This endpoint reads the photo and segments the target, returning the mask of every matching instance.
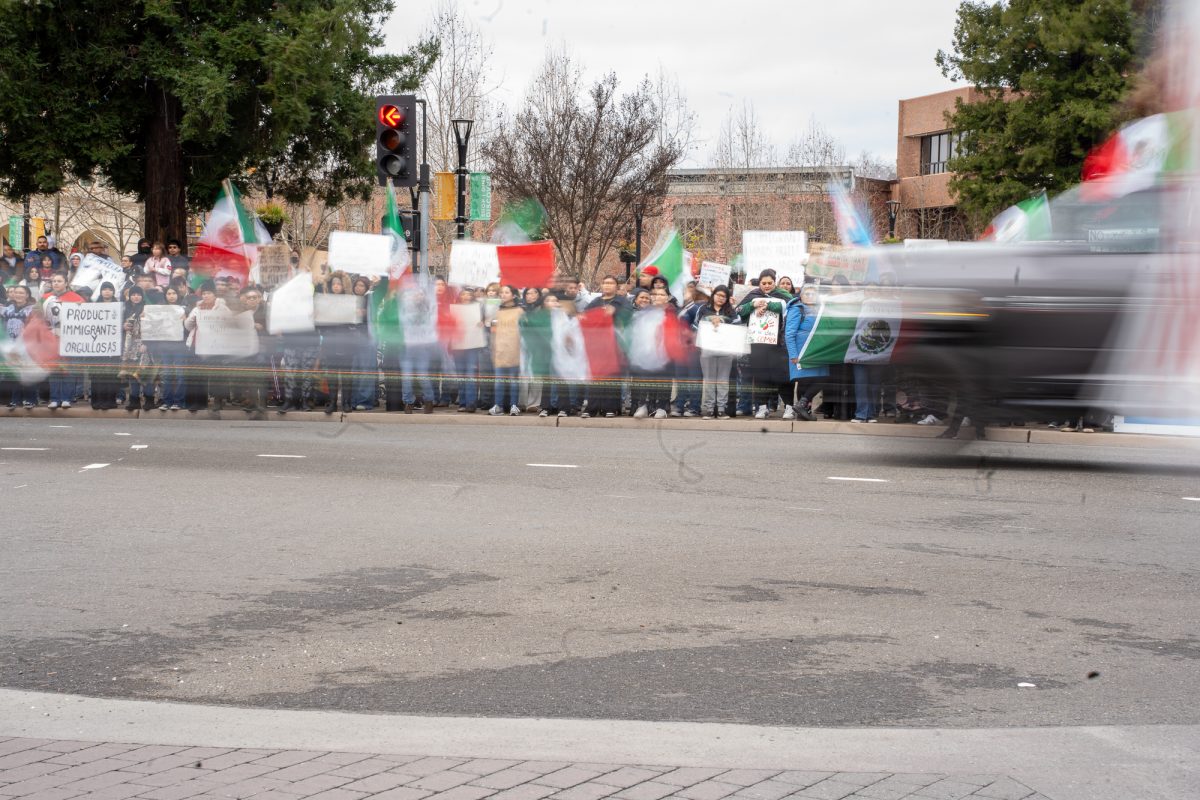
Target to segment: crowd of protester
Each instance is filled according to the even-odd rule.
[[[920,391],[904,386],[891,365],[837,365],[801,368],[798,356],[816,318],[819,288],[814,282],[798,286],[766,269],[746,292],[727,285],[704,288],[691,281],[678,298],[654,266],[624,277],[605,275],[594,289],[561,275],[547,288],[507,286],[451,287],[441,277],[397,291],[395,280],[336,272],[314,277],[315,292],[358,297],[356,321],[273,335],[268,329],[266,289],[219,280],[195,280],[182,244],[141,241],[136,253],[119,258],[127,277],[123,288],[104,282],[96,290],[72,284],[82,254],[62,254],[41,236],[35,249],[21,254],[6,245],[0,263],[0,310],[8,339],[17,340],[32,317],[39,316],[56,331],[61,303],[121,301],[124,337],[120,362],[61,358],[44,381],[27,385],[9,374],[0,389],[10,408],[68,408],[85,401],[94,408],[200,412],[234,407],[253,415],[301,410],[433,412],[438,407],[497,415],[726,419],[732,416],[794,420],[834,419],[873,424],[882,416],[928,424],[938,423],[943,410],[921,400]],[[609,317],[619,345],[620,368],[600,378],[564,368],[554,351],[596,310]],[[198,354],[199,312],[218,309],[251,314],[260,341],[257,354],[241,358]],[[775,341],[753,343],[744,356],[708,351],[695,346],[701,327],[739,326],[768,311],[783,321]],[[143,341],[140,328],[144,308],[162,303],[182,306],[182,330],[178,341]],[[446,309],[458,304],[476,304],[483,335],[465,347]],[[639,331],[665,332],[675,340],[664,350],[639,341]],[[384,294],[396,300],[398,323],[394,337],[383,322]],[[412,313],[424,300],[434,310],[432,325],[413,324]],[[91,242],[87,251],[109,258],[103,242]],[[843,278],[821,291],[849,290]]]

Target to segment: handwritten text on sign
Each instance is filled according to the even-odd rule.
[[[61,356],[95,358],[115,358],[120,357],[123,333],[120,302],[108,303],[62,303],[61,308],[61,318],[59,352]]]

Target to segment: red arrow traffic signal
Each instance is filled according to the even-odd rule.
[[[404,123],[404,114],[395,105],[384,105],[379,108],[378,114],[380,122],[385,125],[391,127],[398,127]]]

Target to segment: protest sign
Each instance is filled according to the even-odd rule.
[[[119,295],[126,283],[126,276],[123,268],[118,264],[104,257],[88,253],[81,261],[80,266],[71,285],[75,287],[87,287],[91,289],[94,297],[98,294],[100,286],[105,282],[109,282],[113,284],[115,292]]]
[[[842,275],[852,283],[860,283],[866,280],[869,266],[869,251],[858,248],[845,248],[823,245],[819,247],[815,243],[807,269],[809,275],[826,280]]]
[[[333,231],[329,237],[328,263],[331,270],[341,270],[355,275],[386,276],[391,262],[391,254],[392,240],[389,236],[345,231]]]
[[[461,350],[482,348],[486,346],[485,332],[482,326],[482,318],[483,308],[479,303],[451,304],[449,308],[454,321],[457,334],[456,340],[452,345],[452,349]]]
[[[268,332],[272,335],[312,331],[314,327],[314,291],[311,272],[302,271],[270,294],[267,317]]]
[[[329,255],[328,251],[320,250],[315,247],[306,246],[301,249],[299,269],[309,271],[314,280],[322,281],[329,275],[328,262]]]
[[[200,356],[217,356],[248,357],[258,353],[258,337],[254,325],[253,313],[249,311],[235,314],[228,309],[219,307],[207,310],[201,309],[197,311],[195,349],[196,354]]]
[[[144,307],[141,316],[141,337],[143,341],[180,342],[183,338],[183,325],[184,311],[183,307],[176,305],[150,305]]]
[[[291,252],[287,246],[282,244],[275,244],[262,248],[259,252],[256,266],[258,283],[268,290],[274,289],[292,277]]]
[[[342,325],[355,324],[366,319],[365,315],[360,319],[359,308],[365,308],[365,297],[360,297],[353,295],[315,294],[313,298],[314,304],[314,323],[318,326]]]
[[[769,344],[773,345],[779,342],[781,318],[779,314],[765,309],[760,315],[757,311],[752,312],[746,321],[749,331],[749,343],[754,344]]]
[[[63,356],[87,358],[119,358],[122,350],[123,331],[121,302],[107,303],[61,303],[59,335],[59,354]]]
[[[450,285],[481,287],[500,280],[500,269],[496,246],[491,244],[461,240],[453,242],[450,257],[450,268],[447,281]]]
[[[749,352],[749,345],[747,327],[740,325],[723,323],[715,327],[707,320],[701,320],[697,328],[696,347],[701,350],[720,354],[737,355],[743,355]]]
[[[728,265],[707,261],[702,261],[697,285],[706,288],[713,288],[720,285],[728,285],[732,272],[732,267]]]
[[[733,295],[732,301],[735,306],[740,305],[744,298],[753,289],[750,285],[737,284],[732,287]]]
[[[777,277],[789,276],[797,286],[803,281],[807,256],[807,234],[803,231],[744,231],[742,255],[747,281],[758,277],[765,268],[775,269]]]

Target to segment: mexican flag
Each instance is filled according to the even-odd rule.
[[[1081,177],[1084,183],[1080,191],[1085,199],[1098,200],[1112,199],[1153,187],[1167,174],[1188,170],[1187,144],[1191,125],[1195,124],[1193,112],[1183,111],[1157,114],[1131,122],[1089,153],[1085,159]]]
[[[400,278],[411,266],[411,257],[400,220],[395,194],[395,188],[389,181],[388,186],[386,211],[383,221],[383,234],[389,236],[392,242],[391,251],[391,266],[389,270],[389,278]]]
[[[839,183],[830,183],[828,188],[840,240],[844,246],[853,247],[869,247],[872,243],[872,237],[870,231],[864,223],[863,218],[843,185]]]
[[[860,291],[830,297],[822,301],[815,323],[800,353],[801,368],[807,368],[835,364],[878,364],[889,363],[901,331],[901,305],[898,299],[868,297],[865,292]]]
[[[456,240],[452,245],[448,283],[461,286],[485,286],[489,283],[496,282],[522,288],[547,288],[551,285],[556,266],[554,242],[549,240],[519,244],[502,245],[461,240]]]
[[[26,385],[34,384],[44,380],[57,362],[58,352],[58,340],[41,317],[34,314],[27,321],[20,337],[15,339],[9,338],[5,326],[0,324],[0,374],[8,375]]]
[[[659,274],[667,280],[670,293],[678,301],[682,302],[687,283],[692,280],[691,261],[691,254],[687,252],[677,231],[673,228],[663,232],[653,250],[638,266],[639,271],[651,266],[657,267]]]
[[[622,365],[620,351],[617,341],[613,315],[604,307],[586,310],[577,316],[586,353],[588,370],[592,379],[608,378],[620,373]]]
[[[206,279],[226,278],[237,282],[239,288],[247,283],[250,269],[257,257],[259,247],[271,243],[271,237],[257,217],[244,208],[240,196],[229,180],[225,180],[215,205],[210,214],[191,260],[190,283],[196,289]]]
[[[663,308],[650,307],[634,312],[627,333],[627,355],[630,365],[644,371],[661,371],[671,364],[684,360],[687,356],[683,337],[684,326],[671,306]]]
[[[1044,191],[1039,195],[1026,199],[1000,213],[990,222],[981,235],[980,240],[1007,243],[1023,241],[1048,239],[1052,229],[1050,211],[1047,197]]]

